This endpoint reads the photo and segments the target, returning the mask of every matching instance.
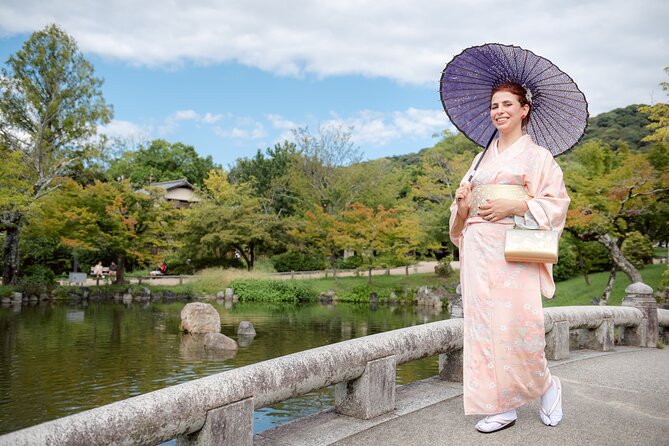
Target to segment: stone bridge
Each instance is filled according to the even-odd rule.
[[[412,413],[462,394],[462,349],[463,319],[451,319],[358,338],[265,361],[156,391],[0,436],[0,445],[67,445],[156,444],[175,439],[178,445],[221,445],[348,444],[374,444],[374,439],[366,443],[362,437],[350,443],[345,440],[382,423],[405,419]],[[669,341],[669,310],[657,309],[650,287],[637,282],[626,289],[627,296],[621,307],[588,306],[545,309],[546,355],[549,360],[566,360],[586,348],[590,351],[606,352],[620,346],[656,347],[659,338]],[[335,409],[321,416],[323,431],[309,437],[295,433],[302,420],[253,436],[253,411],[331,385],[335,385]],[[396,366],[409,361],[439,355],[439,377],[396,388]],[[413,420],[410,427],[418,431],[416,435],[426,434]],[[423,395],[417,399],[408,397],[409,393]]]

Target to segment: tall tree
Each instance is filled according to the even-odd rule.
[[[289,180],[291,188],[299,199],[302,210],[309,210],[315,205],[324,209],[331,214],[335,214],[353,202],[363,183],[363,176],[354,177],[344,168],[360,161],[362,157],[360,150],[352,141],[352,129],[345,129],[341,127],[321,127],[315,136],[306,128],[299,128],[294,131],[297,146],[299,151],[299,155],[292,167]]]
[[[93,67],[79,52],[75,41],[56,25],[49,25],[43,30],[33,33],[18,52],[9,58],[0,77],[0,142],[5,150],[19,155],[25,169],[23,179],[31,184],[30,199],[28,203],[14,205],[4,209],[0,215],[0,229],[6,233],[3,249],[3,283],[16,283],[19,272],[19,239],[26,208],[58,187],[58,178],[69,175],[80,161],[95,155],[91,142],[98,122],[107,123],[111,118],[112,110],[105,102],[101,92],[102,80],[95,77]],[[8,193],[4,189],[0,194]]]
[[[265,153],[258,150],[254,158],[242,158],[237,160],[229,175],[230,182],[234,184],[251,184],[252,192],[256,197],[263,198],[263,208],[266,214],[273,213],[278,216],[285,217],[293,214],[296,200],[295,194],[289,188],[288,174],[297,157],[296,144],[286,141],[282,144],[277,144],[272,148],[267,148]]]
[[[201,187],[210,170],[220,168],[220,166],[214,163],[211,156],[201,157],[192,146],[181,143],[170,143],[164,140],[158,139],[152,141],[147,145],[142,145],[136,150],[123,152],[118,158],[111,160],[107,175],[108,179],[115,180],[122,178],[128,178],[135,187],[145,186],[152,182],[168,181],[185,178],[193,184]]]

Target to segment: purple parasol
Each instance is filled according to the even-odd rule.
[[[471,140],[484,148],[488,147],[496,132],[489,115],[491,92],[494,87],[504,82],[515,82],[525,87],[531,95],[532,112],[526,129],[535,143],[549,150],[556,156],[568,151],[577,143],[584,133],[589,115],[585,97],[571,77],[566,74],[548,60],[520,47],[493,43],[467,48],[447,64],[441,76],[440,89],[442,104],[452,123]]]

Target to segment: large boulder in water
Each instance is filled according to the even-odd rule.
[[[204,345],[205,349],[214,350],[227,350],[236,351],[238,348],[237,342],[230,338],[220,333],[207,333],[204,338]]]
[[[181,330],[188,333],[203,333],[220,333],[221,327],[220,315],[217,311],[211,304],[200,302],[193,302],[186,305],[181,312]]]

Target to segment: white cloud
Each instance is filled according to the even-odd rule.
[[[214,114],[207,112],[202,118],[202,122],[203,122],[207,124],[214,124],[219,122],[225,118],[226,116],[222,114]]]
[[[425,138],[439,132],[448,127],[452,127],[443,110],[426,110],[410,108],[404,111],[397,111],[390,113],[385,113],[366,110],[359,112],[350,118],[341,118],[337,116],[323,123],[324,126],[353,127],[352,138],[356,143],[363,145],[382,146],[397,138]]]
[[[104,134],[111,138],[116,138],[128,141],[141,142],[149,139],[152,129],[141,126],[129,121],[119,120],[113,120],[106,125],[103,125],[98,128],[99,133]]]
[[[196,112],[192,110],[180,110],[175,113],[168,119],[172,119],[176,121],[197,121],[200,119],[200,115]]]
[[[287,130],[291,130],[300,126],[294,122],[287,119],[279,115],[275,114],[270,114],[266,116],[270,122],[273,128]]]
[[[267,135],[263,125],[257,122],[247,127],[234,126],[236,127],[228,129],[223,128],[219,126],[214,127],[214,133],[218,136],[224,138],[228,138],[242,140],[255,140],[263,138]]]
[[[257,0],[238,2],[214,2],[207,0],[184,2],[113,0],[93,4],[84,0],[46,2],[42,0],[4,0],[0,5],[0,36],[33,31],[51,22],[59,23],[76,38],[83,51],[140,65],[178,66],[189,61],[200,63],[238,62],[282,75],[300,76],[309,73],[319,76],[350,74],[389,78],[399,82],[434,86],[446,61],[466,47],[489,41],[518,44],[552,60],[572,76],[587,94],[594,112],[606,111],[617,106],[650,101],[653,92],[659,92],[658,82],[664,79],[662,69],[667,63],[669,2],[662,0],[547,1],[538,0],[513,4],[491,0],[453,0],[446,2],[424,0],[379,2],[371,0],[292,0],[286,3]]]

